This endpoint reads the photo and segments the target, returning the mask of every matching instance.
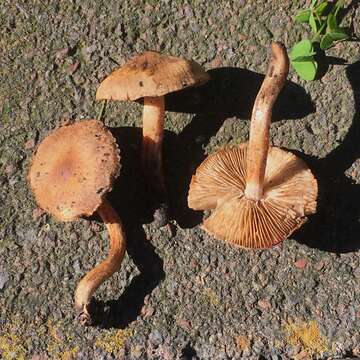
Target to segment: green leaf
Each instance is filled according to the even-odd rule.
[[[325,50],[331,47],[334,40],[333,39],[331,35],[331,33],[326,33],[322,38],[320,44],[320,48],[323,50]]]
[[[326,0],[322,2],[318,5],[316,7],[314,10],[315,13],[319,16],[320,16],[324,13],[328,6],[328,1]]]
[[[332,35],[331,36],[334,41],[343,40],[347,39],[349,37],[347,33],[344,31],[340,31],[343,30],[339,28],[336,32],[332,32],[328,35]]]
[[[295,70],[302,79],[309,81],[311,81],[315,79],[317,71],[317,63],[314,61],[308,61],[304,62],[292,62],[292,66],[293,66]]]
[[[316,55],[316,52],[314,52],[306,56],[299,56],[295,58],[292,58],[291,61],[294,62],[299,62],[310,61],[314,60],[313,54],[314,55]]]
[[[317,33],[318,29],[316,21],[313,13],[311,13],[309,19],[309,24],[311,28],[314,33]]]
[[[289,54],[290,59],[292,60],[298,58],[296,57],[305,56],[311,56],[311,55],[313,52],[313,47],[312,43],[309,39],[305,39],[295,44]]]
[[[336,32],[331,32],[324,35],[320,43],[320,48],[323,50],[329,49],[333,44],[334,41],[344,40],[348,38],[349,37],[347,33],[343,29],[339,28]]]
[[[327,18],[327,32],[330,32],[338,29],[339,25],[338,27],[336,16],[333,14],[329,14]]]
[[[317,1],[318,0],[312,0],[311,5],[312,10],[316,5]]]
[[[294,18],[294,20],[300,23],[304,23],[309,21],[310,16],[311,12],[310,10],[301,10]]]

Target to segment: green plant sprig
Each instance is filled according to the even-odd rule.
[[[325,0],[312,0],[310,8],[302,10],[295,15],[294,20],[300,23],[307,23],[310,27],[313,33],[312,39],[304,39],[294,45],[289,55],[292,66],[302,79],[310,81],[315,79],[318,68],[316,57],[320,51],[324,51],[333,46],[336,41],[344,40],[350,38],[345,28],[340,26],[337,16],[339,12],[344,6],[344,0],[331,1]]]

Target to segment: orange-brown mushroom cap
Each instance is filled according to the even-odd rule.
[[[189,207],[198,210],[215,209],[211,215],[205,220],[202,227],[216,238],[244,248],[268,248],[284,240],[307,220],[306,216],[316,212],[317,182],[313,175],[305,163],[293,154],[275,147],[270,147],[266,167],[263,198],[257,201],[247,199],[244,195],[246,175],[247,143],[236,147],[223,149],[211,155],[200,165],[192,179],[189,192],[188,201]]]
[[[162,55],[153,51],[148,51],[134,57],[123,66],[112,73],[100,84],[96,94],[96,100],[106,99],[111,100],[136,100],[145,97],[156,97],[161,96],[192,86],[200,85],[206,82],[210,79],[209,75],[199,64],[194,61],[171,56]]]
[[[91,216],[100,205],[104,194],[110,190],[113,182],[120,170],[120,159],[119,150],[113,136],[99,120],[86,120],[62,127],[54,131],[41,142],[34,156],[29,173],[28,178],[36,200],[40,207],[55,216],[60,221],[70,221],[82,216]]]

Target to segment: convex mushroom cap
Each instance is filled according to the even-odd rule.
[[[291,153],[275,147],[269,147],[264,183],[264,196],[258,201],[254,201],[245,197],[247,155],[248,144],[242,144],[241,146],[223,149],[211,155],[200,165],[192,179],[188,199],[188,206],[196,210],[215,209],[211,215],[203,222],[202,228],[216,238],[244,248],[269,248],[282,241],[288,237],[307,220],[307,216],[316,212],[317,182],[305,162]]]
[[[102,123],[96,120],[86,120],[62,127],[54,131],[41,142],[37,149],[32,162],[28,177],[38,205],[61,221],[71,221],[83,216],[90,216],[101,205],[104,194],[111,190],[113,181],[118,175],[120,168],[120,155],[115,139]]]
[[[200,85],[206,82],[210,79],[209,75],[199,64],[194,61],[176,57],[164,55],[154,51],[148,51],[134,57],[120,68],[116,70],[105,79],[100,85],[95,96],[97,100],[107,99],[112,100],[136,100],[145,97],[156,97],[161,96],[192,86]]]
[[[123,66],[108,76],[100,85],[96,94],[96,100],[135,100],[143,98],[143,117],[142,166],[149,187],[149,193],[159,202],[158,207],[154,212],[154,225],[159,228],[167,223],[167,193],[163,168],[162,151],[162,145],[164,133],[165,107],[164,95],[192,86],[201,85],[210,79],[208,73],[198,64],[194,61],[160,54],[153,51],[149,51],[134,57]]]

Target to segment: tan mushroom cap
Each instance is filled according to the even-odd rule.
[[[307,220],[306,216],[316,212],[317,196],[318,189],[316,180],[304,161],[300,159],[293,154],[275,147],[270,147],[266,167],[263,198],[258,201],[249,200],[244,196],[246,173],[247,143],[237,147],[223,149],[211,155],[200,165],[192,179],[189,192],[188,201],[189,207],[198,210],[215,209],[211,215],[205,220],[201,227],[216,238],[244,248],[268,248],[284,240],[288,237]]]
[[[33,159],[29,173],[28,178],[38,204],[42,208],[53,215],[60,221],[70,221],[82,216],[90,216],[100,206],[104,194],[111,189],[113,181],[120,171],[120,155],[115,139],[102,123],[96,120],[86,120],[62,127],[54,131],[42,141],[38,147]]]
[[[206,82],[210,79],[209,75],[199,64],[194,61],[171,56],[162,55],[153,51],[148,51],[134,57],[123,66],[109,75],[100,85],[96,94],[96,100],[106,99],[111,100],[135,100],[145,97],[156,97],[161,96],[192,86],[200,85]]]

